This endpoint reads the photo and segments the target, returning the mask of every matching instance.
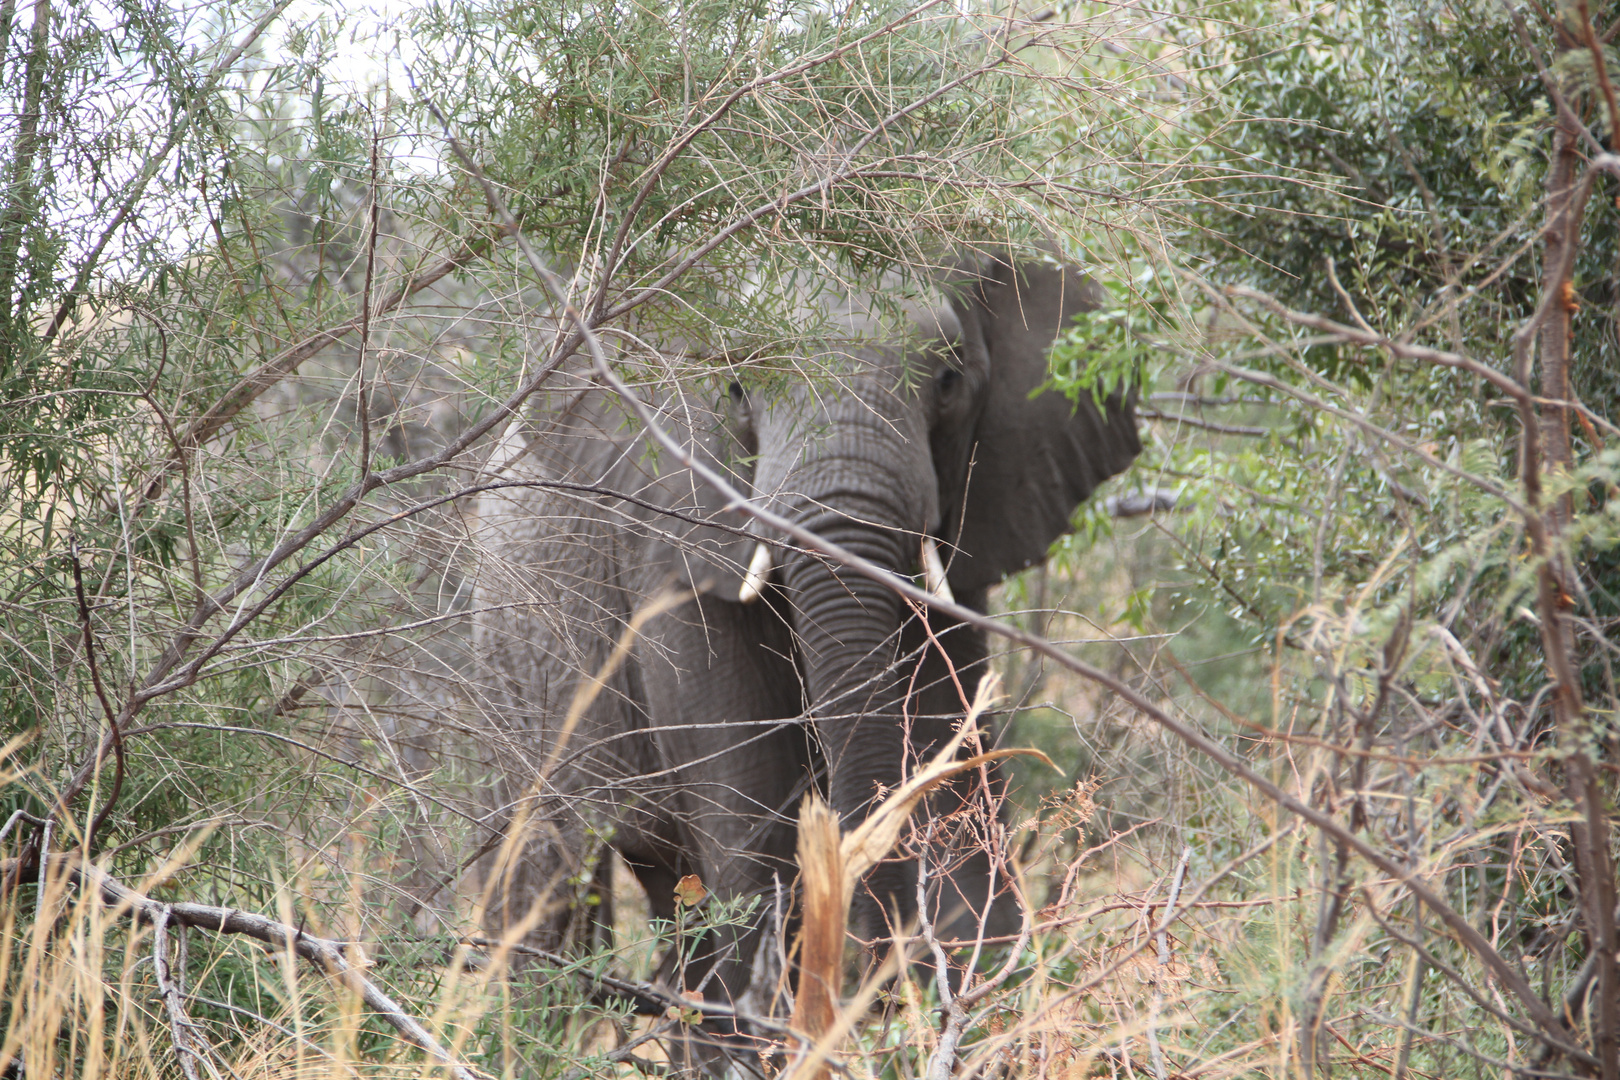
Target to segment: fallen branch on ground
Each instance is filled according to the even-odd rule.
[[[165,903],[136,892],[73,853],[50,855],[41,873],[42,881],[58,874],[96,890],[118,915],[128,914],[140,922],[159,927],[171,924],[247,936],[277,949],[290,950],[320,966],[326,974],[360,995],[365,1004],[395,1028],[404,1038],[445,1066],[455,1080],[490,1080],[486,1074],[457,1060],[428,1030],[366,976],[346,957],[352,943],[317,937],[267,917],[237,909],[191,903]],[[16,859],[0,860],[0,878],[28,869]]]

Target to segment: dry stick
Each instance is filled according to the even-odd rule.
[[[0,843],[2,843],[19,821],[34,825],[37,828],[43,828],[47,823],[47,819],[37,817],[20,809],[15,811],[9,816],[4,825],[0,827]]]
[[[684,996],[648,983],[624,979],[603,973],[582,970],[582,959],[519,943],[509,943],[482,935],[470,935],[460,939],[462,943],[485,948],[501,948],[548,962],[568,973],[574,974],[594,987],[616,998],[628,1001],[646,1015],[662,1015],[670,1007],[696,1011],[708,1016],[739,1019],[785,1035],[793,1033],[790,1025],[718,1002]]]
[[[1020,930],[1002,966],[989,978],[973,985],[972,978],[985,941],[982,934],[989,909],[990,892],[987,888],[986,906],[979,923],[980,937],[973,942],[973,951],[964,969],[963,989],[955,995],[955,1003],[962,1014],[959,1019],[953,1017],[951,1021],[959,1026],[958,1045],[962,1034],[974,1024],[967,1012],[1003,985],[1022,962],[1023,953],[1034,933],[1034,914],[1022,884],[1022,878],[1015,868],[1007,867],[1002,844],[996,847],[991,867],[992,876],[998,863],[1009,871],[1007,885],[1012,892],[1022,914]]]
[[[1265,437],[1273,434],[1274,429],[1265,427],[1223,424],[1204,420],[1187,415],[1166,413],[1155,409],[1138,407],[1136,411],[1139,417],[1150,420],[1159,420],[1175,425],[1192,427],[1217,433],[1256,437]]]
[[[1318,919],[1313,937],[1311,962],[1301,1008],[1300,1055],[1304,1072],[1315,1074],[1319,1053],[1323,1052],[1322,1033],[1333,1033],[1324,1015],[1333,970],[1327,958],[1328,947],[1343,915],[1348,899],[1349,882],[1346,877],[1349,855],[1343,844],[1335,844],[1331,863],[1324,859],[1324,877]],[[1336,699],[1341,715],[1347,711],[1355,721],[1359,734],[1358,755],[1352,757],[1350,782],[1351,800],[1350,827],[1353,831],[1367,829],[1364,795],[1368,762],[1377,720],[1388,701],[1392,681],[1404,655],[1410,626],[1410,611],[1406,609],[1383,648],[1376,696],[1371,709],[1363,712],[1350,705],[1341,681]],[[1346,747],[1331,744],[1335,765],[1342,761]],[[1330,770],[1330,805],[1338,780]]]
[[[940,1033],[934,1054],[930,1058],[924,1074],[926,1080],[947,1080],[953,1069],[966,1015],[951,987],[951,969],[946,955],[928,915],[926,892],[928,872],[927,861],[927,841],[931,839],[932,825],[918,856],[918,917],[921,934],[934,958],[936,969],[936,985],[941,1001],[941,1010],[946,1014],[946,1026]],[[1024,920],[1028,926],[1029,916],[1026,910]]]
[[[1146,1031],[1150,1052],[1150,1060],[1157,1080],[1168,1080],[1163,1051],[1157,1036],[1157,1021],[1164,999],[1163,980],[1171,960],[1166,924],[1161,920],[1161,927],[1156,936],[1158,973],[1154,979],[1154,989]],[[1183,847],[1173,879],[1166,905],[1167,914],[1175,910],[1185,875],[1192,853],[1191,844]]]
[[[953,993],[950,983],[951,972],[943,947],[927,915],[925,892],[926,878],[926,843],[918,858],[918,886],[919,920],[924,939],[934,956],[938,975],[936,983],[946,1017],[946,1023],[924,1075],[927,1080],[948,1080],[955,1068],[961,1041],[973,1022],[972,1007],[1002,985],[1022,961],[1022,954],[1033,933],[1033,916],[1023,891],[1010,875],[1009,884],[1017,895],[1022,915],[1021,929],[1001,968],[990,978],[975,986],[971,985],[973,970],[983,940],[974,942],[973,958],[964,969],[962,991]]]
[[[664,1038],[677,1026],[678,1021],[670,1020],[641,1033],[623,1045],[602,1055],[602,1060],[608,1063],[629,1062],[645,1075],[668,1075],[650,1066],[642,1059],[635,1057],[634,1050],[648,1042]],[[563,1080],[582,1080],[597,1074],[595,1069],[582,1066],[573,1069],[563,1076]],[[686,1007],[691,1007],[689,1002]]]
[[[362,997],[364,1002],[409,1041],[447,1068],[454,1080],[490,1080],[486,1075],[454,1058],[427,1029],[345,958],[346,942],[317,937],[267,917],[232,908],[190,903],[165,904],[133,890],[72,853],[53,855],[41,860],[42,874],[46,865],[62,871],[66,876],[96,890],[117,916],[127,913],[137,921],[157,925],[159,919],[225,934],[237,934],[252,938],[277,949],[290,951],[317,964],[330,976]],[[0,862],[0,875],[18,869],[22,860],[12,859]]]
[[[1136,944],[1124,950],[1110,963],[1082,982],[1068,988],[1054,1000],[1044,1001],[1034,1018],[1026,1018],[1012,1029],[987,1041],[1004,1041],[1016,1037],[1021,1030],[1030,1030],[1041,1016],[1050,1016],[1066,1002],[1078,1000],[1112,978],[1129,964],[1153,942],[1161,930],[1166,930],[1188,912],[1205,905],[1203,899],[1216,885],[1241,866],[1269,850],[1275,845],[1293,834],[1299,823],[1289,822],[1266,839],[1232,858],[1201,883],[1191,900],[1177,908],[1169,906],[1148,935]],[[961,1080],[973,1080],[982,1068],[985,1058],[981,1058],[966,1071]],[[1131,910],[1141,910],[1138,904],[1125,905]]]
[[[170,1021],[171,1039],[183,1072],[188,1080],[199,1080],[196,1068],[196,1056],[190,1045],[189,1030],[192,1023],[184,1008],[183,994],[174,977],[170,962],[167,930],[172,914],[167,905],[160,905],[152,921],[153,929],[153,961],[155,981]]]
[[[903,596],[964,622],[1025,646],[1089,680],[1108,689],[1177,738],[1278,805],[1348,846],[1380,871],[1404,883],[1420,901],[1428,906],[1517,998],[1542,1029],[1541,1039],[1576,1060],[1594,1064],[1596,1059],[1576,1044],[1560,1018],[1540,999],[1523,975],[1462,915],[1401,862],[1382,853],[1328,815],[1297,798],[1249,766],[1245,760],[1161,709],[1122,679],[1069,654],[1045,638],[1002,623],[957,603],[946,601],[791,520],[753,503],[724,477],[697,458],[660,426],[648,406],[612,371],[596,333],[569,300],[559,278],[537,257],[491,184],[475,171],[493,205],[513,234],[526,259],[551,292],[591,354],[598,375],[631,408],[649,435],[678,461],[728,500],[728,509],[735,510]],[[476,171],[476,166],[458,149],[464,164]]]

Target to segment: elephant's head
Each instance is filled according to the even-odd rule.
[[[1097,288],[1079,273],[1053,266],[990,261],[948,283],[949,304],[932,318],[939,332],[921,349],[867,348],[852,358],[853,371],[835,387],[800,387],[771,401],[733,384],[732,405],[754,457],[753,491],[774,509],[861,556],[906,576],[920,573],[928,540],[937,545],[953,595],[971,607],[983,608],[986,590],[1004,576],[1041,560],[1076,508],[1103,480],[1125,469],[1141,449],[1130,402],[1115,397],[1101,410],[1088,399],[1076,404],[1057,392],[1035,393],[1047,379],[1047,350],[1074,314],[1097,307]],[[847,821],[860,818],[880,787],[899,781],[911,729],[913,747],[943,735],[951,723],[942,717],[929,732],[915,696],[914,664],[898,663],[909,609],[884,585],[804,553],[779,554],[772,560],[733,549],[732,559],[754,571],[742,589],[746,601],[764,579],[789,613],[817,739],[826,760],[830,803]],[[983,640],[964,629],[946,647],[956,668],[983,660]],[[901,910],[911,910],[903,872],[894,870],[891,886]],[[950,707],[958,695],[951,685],[933,703]],[[875,911],[868,900],[864,915],[869,931]],[[964,685],[980,673],[960,671]]]

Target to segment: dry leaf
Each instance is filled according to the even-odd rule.
[[[697,874],[689,874],[684,876],[679,880],[674,889],[674,896],[678,905],[688,908],[693,908],[702,903],[707,895],[707,890]]]

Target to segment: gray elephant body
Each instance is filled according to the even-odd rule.
[[[885,586],[765,536],[687,470],[653,450],[624,405],[602,390],[561,389],[508,432],[489,465],[500,486],[480,498],[476,639],[489,712],[507,741],[495,764],[500,806],[534,809],[529,850],[499,881],[494,918],[511,923],[541,896],[572,897],[595,836],[612,842],[646,885],[654,914],[670,915],[674,882],[691,872],[722,896],[770,895],[774,881],[791,882],[797,803],[816,777],[845,823],[859,819],[875,796],[954,730],[985,666],[983,634],[932,614],[927,625]],[[955,597],[977,610],[1000,577],[1040,560],[1081,499],[1140,452],[1130,401],[1114,399],[1103,409],[1050,393],[1030,397],[1046,380],[1045,350],[1073,314],[1096,306],[1092,287],[1080,275],[1051,266],[989,262],[981,273],[956,275],[934,336],[919,349],[871,345],[838,360],[846,375],[831,387],[799,386],[765,404],[734,383],[720,409],[691,392],[670,393],[656,403],[666,429],[770,508],[899,574],[914,574],[924,536],[940,541]],[[1005,932],[1015,912],[992,901],[988,858],[979,851],[945,878],[959,932]],[[858,934],[878,937],[887,915],[915,912],[915,869],[893,862],[872,873],[852,917]],[[672,586],[696,595],[646,623],[578,721],[567,720],[576,692],[604,671],[635,610]],[[748,984],[754,931],[745,928],[713,942],[710,996],[739,996]],[[768,588],[751,604],[738,595],[758,540],[777,545]],[[567,920],[562,904],[538,931],[552,945]],[[966,786],[938,798],[946,809],[969,794]]]

